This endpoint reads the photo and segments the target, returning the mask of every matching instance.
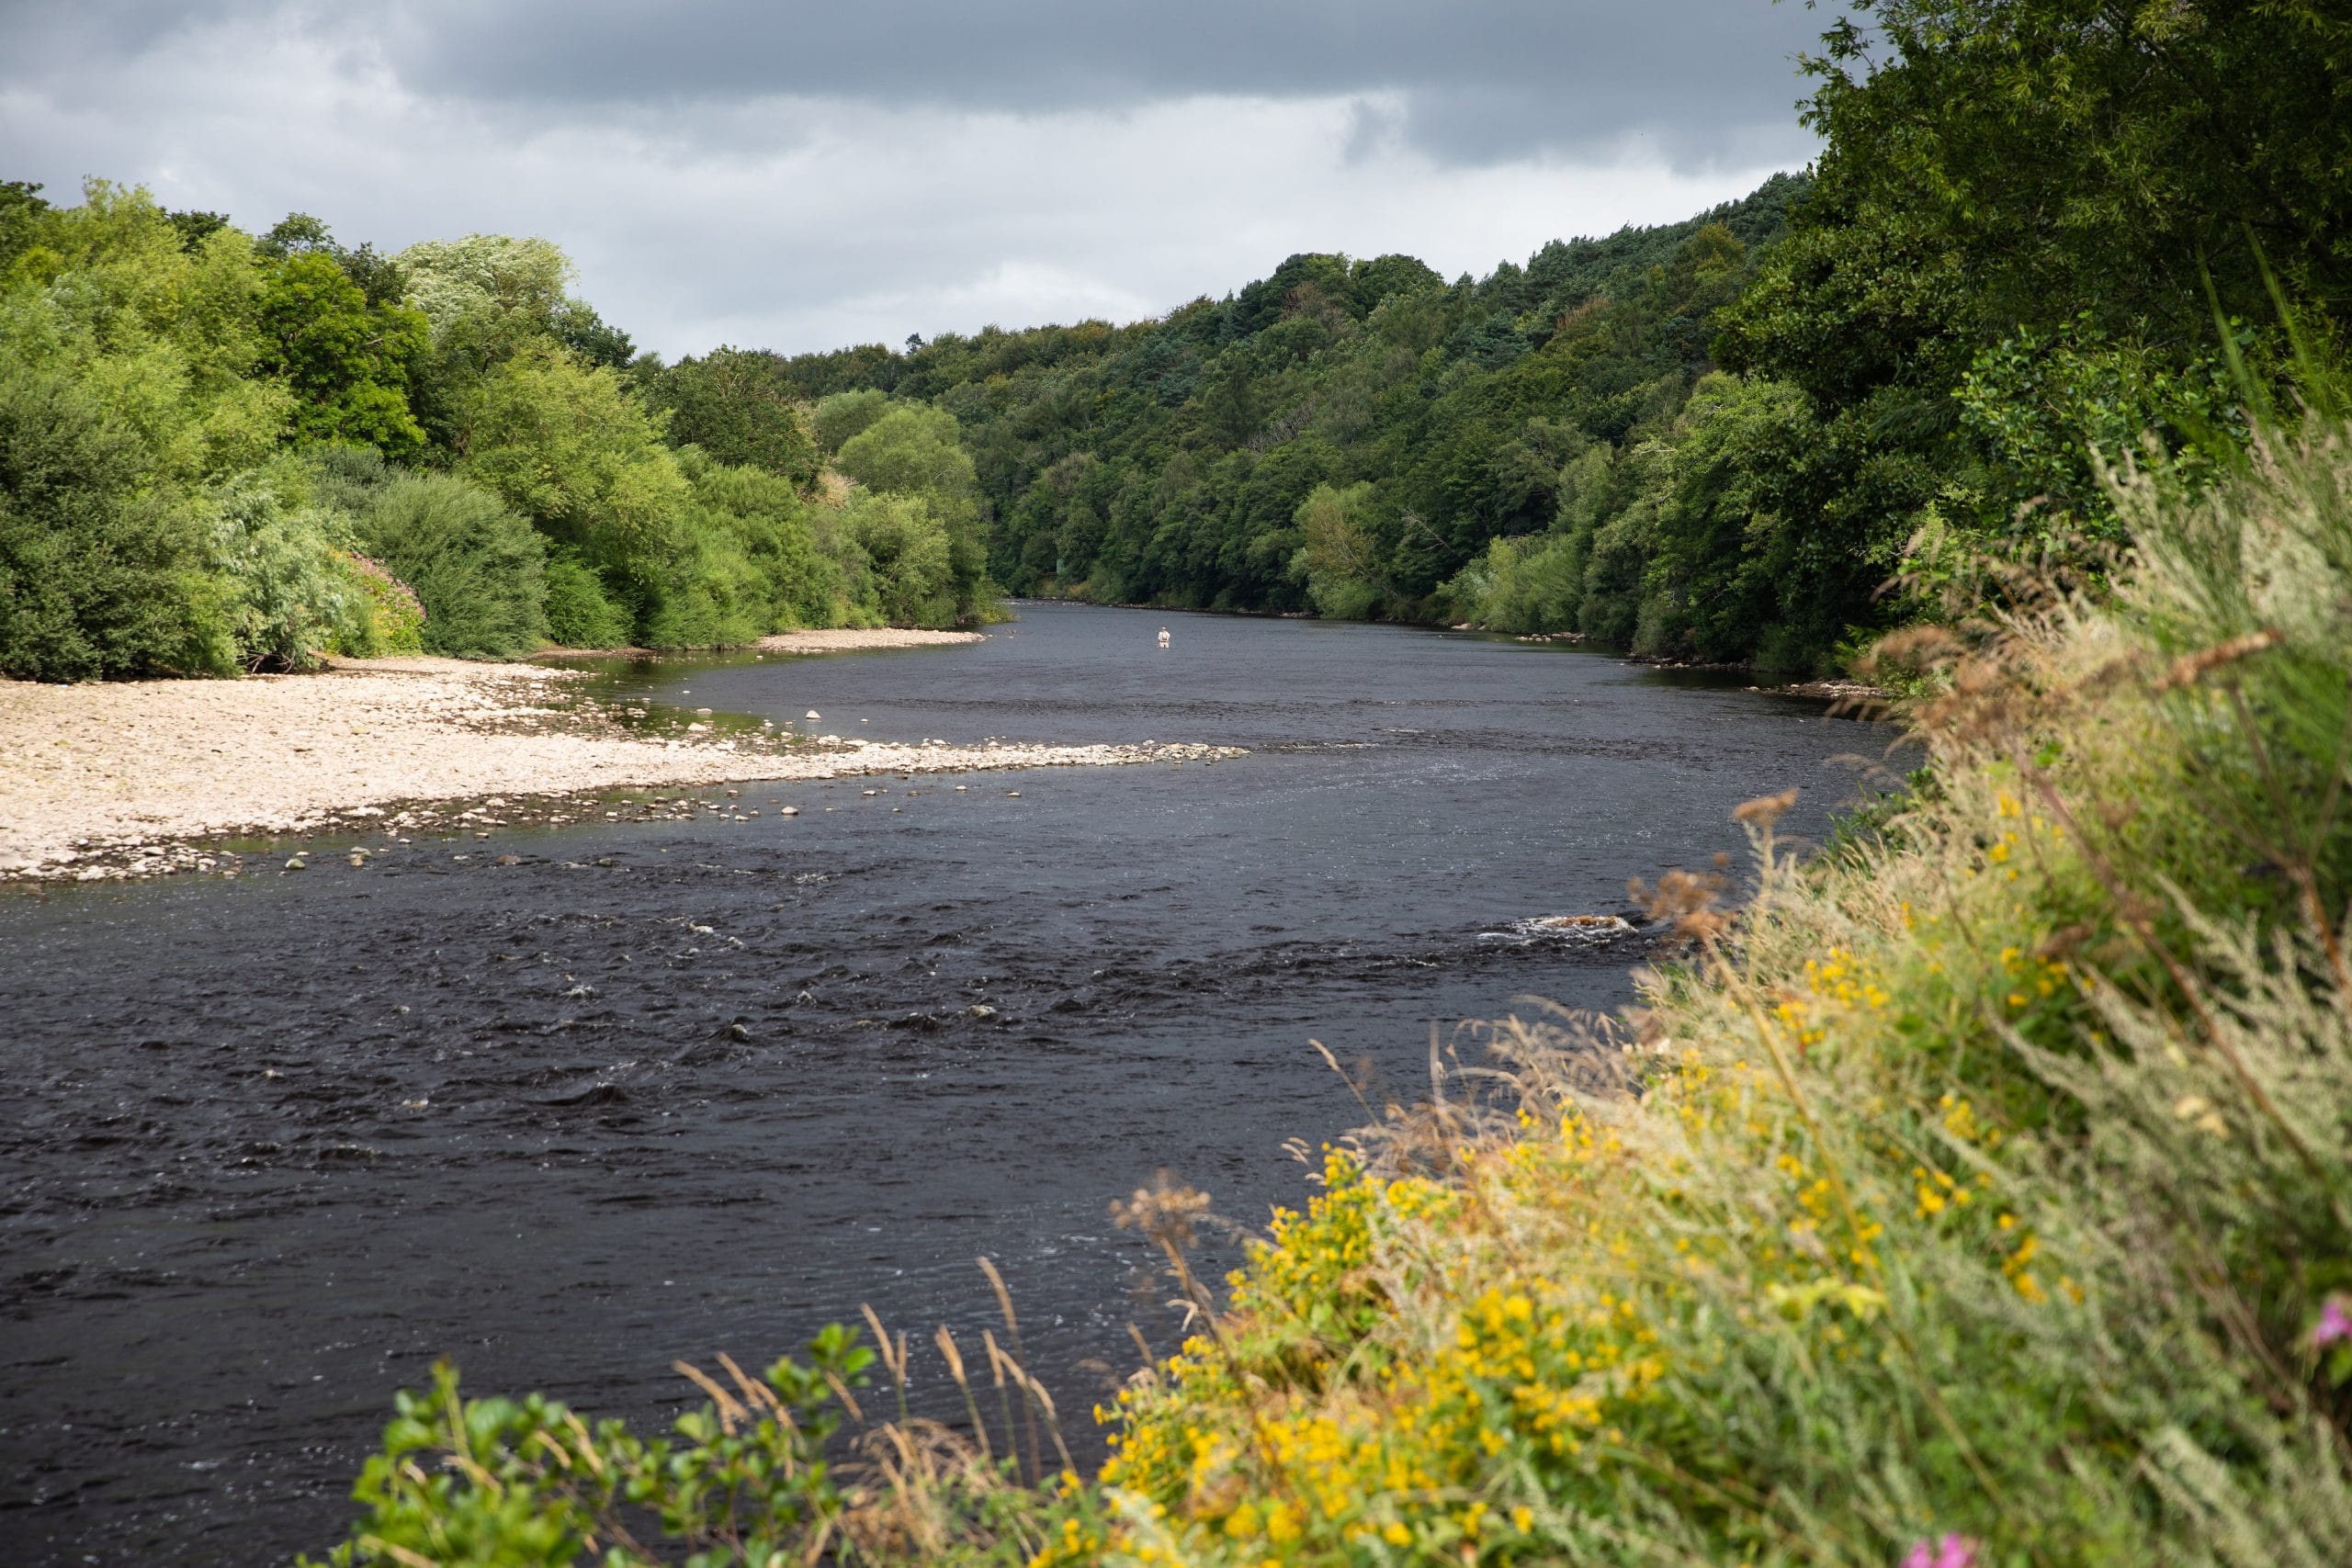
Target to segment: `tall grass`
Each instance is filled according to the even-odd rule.
[[[1931,782],[1810,859],[1777,833],[1788,795],[1749,802],[1753,889],[1733,910],[1719,874],[1671,874],[1644,893],[1682,942],[1625,1029],[1554,1015],[1491,1027],[1492,1061],[1433,1076],[1431,1100],[1324,1152],[1319,1197],[1277,1223],[1178,1356],[1134,1380],[1110,1413],[1114,1457],[1092,1485],[1052,1480],[1051,1403],[991,1336],[986,1383],[945,1343],[974,1429],[965,1436],[902,1418],[876,1427],[861,1477],[816,1511],[775,1491],[758,1536],[695,1536],[720,1562],[816,1560],[1168,1564],[1357,1563],[2323,1564],[2352,1561],[2352,992],[2344,938],[2352,869],[2352,465],[2341,422],[2318,417],[2258,439],[2245,472],[2195,497],[2132,474],[2114,482],[2139,544],[2095,601],[2053,587],[1978,624],[1907,634],[1881,650],[1925,681],[1906,716]],[[416,1425],[375,1469],[356,1562],[578,1561],[589,1549],[575,1533],[541,1556],[467,1555],[445,1524],[508,1511],[518,1532],[558,1507],[533,1431],[466,1416],[449,1389],[445,1439]],[[1206,1303],[1187,1260],[1203,1199],[1181,1189],[1138,1193],[1119,1213],[1162,1248],[1186,1298]],[[687,1475],[741,1436],[718,1398],[661,1463]],[[804,1373],[775,1373],[783,1417],[813,1388]]]
[[[2313,1563],[2352,1562],[2352,1000],[2343,936],[2352,877],[2352,457],[2337,422],[2262,438],[2244,475],[2199,498],[2143,474],[2114,481],[2139,550],[2098,603],[2050,592],[1981,625],[1907,634],[1881,653],[1932,678],[1908,716],[1934,784],[1832,854],[1804,864],[1773,829],[1788,796],[1747,805],[1757,891],[1734,915],[1709,878],[1672,875],[1647,893],[1689,946],[1647,981],[1637,1038],[1623,1041],[1553,1021],[1497,1030],[1502,1077],[1329,1154],[1326,1193],[1260,1250],[1219,1326],[1124,1399],[1103,1487],[1115,1522],[1063,1561],[1223,1562],[1556,1562]],[[1638,1090],[1593,1086],[1600,1063]]]

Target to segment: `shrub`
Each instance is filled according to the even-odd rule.
[[[601,579],[571,552],[560,550],[552,554],[546,564],[546,619],[548,637],[556,643],[569,648],[597,649],[627,646],[631,641],[633,626],[629,611],[608,597]]]
[[[239,660],[246,670],[311,668],[329,647],[339,642],[367,643],[371,637],[370,597],[348,565],[344,518],[287,492],[300,486],[295,475],[281,468],[243,475],[214,488],[209,499],[215,511],[210,541],[211,566],[225,586],[225,606]]]
[[[225,674],[234,671],[234,648],[220,583],[209,569],[199,512],[182,491],[152,483],[154,456],[135,426],[104,406],[94,389],[65,374],[38,369],[0,354],[0,671],[19,679],[70,681],[156,673]]]
[[[758,602],[762,632],[837,624],[845,587],[838,558],[849,546],[836,535],[829,543],[818,535],[814,511],[786,480],[752,467],[731,467],[687,456],[683,463],[693,487],[695,505],[689,519],[689,532],[725,538],[755,576],[748,591]]]
[[[425,651],[449,656],[506,658],[529,653],[546,642],[546,545],[531,526],[484,490],[458,477],[435,474],[401,474],[369,491],[355,529],[365,549],[413,589],[426,613],[421,638]]]
[[[2256,468],[2203,501],[2144,478],[2109,492],[2140,548],[2108,600],[2043,590],[1994,622],[1894,639],[1879,656],[1935,672],[1911,723],[1933,759],[1932,783],[1804,866],[1772,832],[1788,795],[1748,804],[1758,890],[1736,914],[1717,906],[1720,880],[1675,874],[1649,893],[1690,956],[1650,980],[1635,1033],[1508,1022],[1491,1030],[1510,1092],[1484,1103],[1472,1080],[1327,1162],[1324,1193],[1259,1244],[1227,1311],[1122,1403],[1102,1494],[1112,1524],[1043,1562],[2335,1562],[2352,1551],[2352,1465],[2339,1436],[2352,1407],[2352,982],[2339,936],[2351,887],[2352,461],[2342,429],[2319,421],[2301,437],[2274,431]]]
[[[653,648],[718,648],[747,645],[763,636],[770,624],[760,573],[724,534],[697,533],[678,551],[650,591],[641,620],[643,642]]]
[[[344,559],[347,572],[366,601],[364,634],[349,637],[330,648],[330,651],[356,657],[411,654],[423,652],[422,632],[427,616],[416,593],[379,562],[364,556],[345,553]]]

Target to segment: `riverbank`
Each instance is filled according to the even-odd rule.
[[[980,632],[895,627],[843,628],[801,629],[767,636],[752,646],[758,651],[800,654],[897,649],[968,644],[985,640],[987,634]],[[660,657],[665,650],[630,647],[624,649],[550,647],[542,649],[534,656],[540,659],[611,659],[616,657]]]
[[[585,673],[556,667],[404,658],[343,661],[324,672],[212,682],[161,681],[64,685],[0,681],[0,881],[97,880],[236,867],[236,856],[210,852],[233,840],[360,829],[489,831],[495,827],[562,822],[606,810],[597,797],[615,789],[830,778],[879,773],[935,773],[1218,759],[1238,751],[1188,745],[881,744],[681,715],[676,725],[651,728],[585,694]],[[788,633],[802,641],[786,652],[876,647],[876,637],[970,641],[978,633]]]
[[[1494,1071],[1326,1153],[1324,1192],[1277,1223],[1210,1327],[1120,1395],[1113,1459],[1042,1564],[1655,1561],[1951,1564],[2343,1560],[2344,1392],[2352,1369],[2352,1289],[2315,1260],[2346,1256],[2352,981],[2339,936],[2352,870],[2345,814],[2347,650],[2340,631],[2352,537],[2336,427],[2267,441],[2249,476],[2195,504],[2134,480],[2121,497],[2139,550],[2099,597],[2013,607],[1992,636],[1912,645],[1935,698],[1908,716],[1935,784],[1807,864],[1778,835],[1793,791],[1738,807],[1753,849],[1745,905],[1724,908],[1725,879],[1672,872],[1653,883],[1651,914],[1674,920],[1685,961],[1644,979],[1644,1009],[1622,1035],[1565,1019],[1497,1025]],[[1140,1192],[1120,1220],[1174,1248],[1198,1219],[1185,1192]]]
[[[763,637],[756,646],[760,650],[771,652],[808,653],[958,645],[985,641],[986,633],[914,628],[830,628],[786,632]]]

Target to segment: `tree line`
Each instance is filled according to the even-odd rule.
[[[1014,592],[1579,634],[1651,656],[1807,670],[1905,619],[1985,558],[2094,570],[2123,536],[2098,478],[2102,465],[2162,460],[2193,482],[2243,441],[2231,360],[2286,377],[2289,313],[2331,344],[2352,299],[2352,30],[2333,8],[2299,0],[2242,0],[2138,9],[2083,0],[1865,0],[1821,41],[1804,118],[1825,140],[1817,165],[1683,223],[1545,246],[1525,263],[1448,282],[1411,257],[1300,254],[1226,299],[1200,299],[1155,321],[984,332],[792,357],[787,374],[808,397],[877,391],[948,410],[960,421],[993,515],[990,570]]]
[[[0,671],[53,677],[235,669],[394,646],[489,655],[537,644],[723,646],[789,626],[976,620],[999,592],[1575,634],[1653,657],[1818,669],[1951,594],[1984,592],[1985,562],[2097,573],[2126,540],[2101,472],[2154,461],[2193,485],[2235,460],[2246,381],[2292,390],[2295,343],[2334,356],[2352,295],[2352,25],[2315,0],[2223,0],[2132,10],[2097,0],[1859,0],[1808,62],[1817,164],[1684,222],[1564,243],[1451,283],[1412,257],[1298,254],[1248,288],[1123,327],[1098,321],[791,355],[728,347],[664,366],[574,296],[563,254],[545,241],[476,235],[381,255],[297,214],[261,236],[101,182],[62,209],[27,184],[0,185]]]
[[[77,206],[55,206],[29,183],[0,183],[0,673],[52,680],[304,667],[329,654],[516,655],[551,642],[582,648],[729,646],[798,626],[963,624],[992,615],[978,478],[947,414],[904,405],[821,448],[808,409],[773,355],[728,347],[664,366],[571,293],[571,264],[547,241],[484,235],[416,244],[393,255],[342,245],[319,220],[298,213],[256,236],[211,213],[166,211],[144,191],[93,180]]]

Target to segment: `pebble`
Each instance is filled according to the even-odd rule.
[[[294,679],[246,682],[132,682],[107,690],[96,714],[77,689],[75,721],[94,726],[92,740],[66,742],[78,770],[123,775],[124,784],[101,796],[0,780],[0,878],[96,881],[195,872],[235,875],[234,858],[201,850],[204,840],[240,831],[313,839],[390,812],[386,826],[490,839],[502,807],[549,823],[599,814],[584,795],[630,784],[714,788],[729,773],[754,777],[766,761],[737,735],[722,739],[701,709],[693,730],[622,740],[552,728],[510,739],[485,728],[453,739],[447,721],[513,718],[528,725],[563,709],[518,705],[517,688],[544,704],[561,682],[536,671],[526,678],[496,669],[348,671],[331,684]],[[882,742],[796,736],[804,767],[821,774],[828,748],[839,765],[870,774],[1218,760],[1242,753],[1200,745],[1060,747],[991,739],[964,747],[927,736],[919,741]],[[322,806],[317,802],[365,791],[409,795],[425,779],[439,780],[452,807]],[[60,720],[44,707],[51,694],[37,690],[14,711],[0,710],[0,739]],[[236,779],[216,773],[225,749],[209,743],[234,726],[265,739],[240,747]],[[187,744],[151,746],[151,720]],[[478,793],[501,786],[534,792],[511,798]],[[294,761],[295,746],[310,745],[316,755]],[[798,816],[800,808],[774,806],[775,816]]]

